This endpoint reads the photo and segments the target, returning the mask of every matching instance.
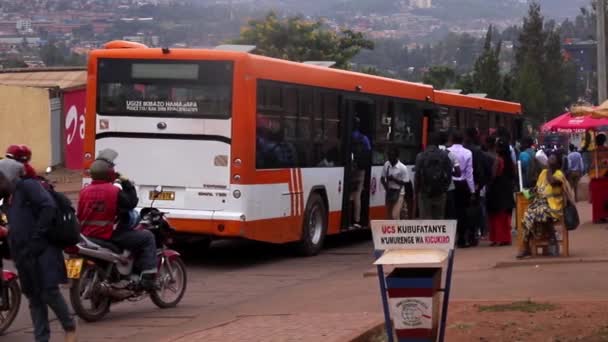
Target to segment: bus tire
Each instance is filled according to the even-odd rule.
[[[315,256],[321,251],[327,231],[328,221],[328,215],[326,206],[320,194],[316,193],[312,193],[309,198],[303,218],[303,227],[301,240],[298,242],[297,247],[298,254],[302,256]]]

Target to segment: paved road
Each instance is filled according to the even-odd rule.
[[[163,310],[157,309],[148,299],[138,303],[122,303],[116,306],[104,321],[93,324],[80,323],[80,336],[82,341],[123,341],[156,340],[177,336],[187,330],[211,327],[232,320],[249,312],[259,314],[265,310],[265,299],[280,291],[289,291],[307,283],[328,282],[340,286],[334,279],[356,278],[361,281],[363,272],[370,267],[372,260],[371,253],[372,247],[367,233],[358,233],[328,240],[328,247],[321,255],[311,258],[301,258],[294,256],[289,246],[279,246],[243,241],[217,241],[205,257],[186,259],[189,275],[188,290],[181,305],[177,309]],[[31,341],[31,330],[26,301],[24,301],[19,317],[8,333],[0,339],[14,342]],[[316,295],[309,293],[298,296],[297,291],[293,296],[293,307],[314,301]],[[282,303],[268,303],[268,312],[275,315],[277,306],[286,306]],[[55,321],[52,328],[55,333],[53,340],[60,341],[62,336]]]

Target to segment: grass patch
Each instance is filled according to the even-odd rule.
[[[521,301],[507,304],[487,305],[487,306],[482,305],[478,307],[479,312],[518,312],[533,313],[545,311],[554,311],[557,307],[556,305],[548,303],[537,303],[530,300],[525,301]]]

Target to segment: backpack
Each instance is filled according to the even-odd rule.
[[[369,151],[365,143],[364,136],[360,135],[353,139],[352,143],[353,145],[352,150],[354,162],[353,164],[353,168],[359,170],[366,170],[371,164],[371,151]]]
[[[493,172],[493,160],[486,155],[479,147],[474,145],[472,146],[464,146],[472,152],[473,171],[475,183],[481,188],[489,183],[492,178]]]
[[[64,248],[75,245],[80,241],[80,225],[74,208],[70,199],[65,194],[55,191],[54,187],[50,186],[47,190],[53,199],[57,207],[57,208],[54,224],[47,230],[47,238],[50,243],[60,248]]]
[[[447,152],[439,150],[423,151],[421,168],[415,172],[421,172],[421,191],[431,197],[436,197],[444,193],[446,193],[452,180],[451,167],[451,161],[448,156]]]

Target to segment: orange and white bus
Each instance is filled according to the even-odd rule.
[[[361,198],[361,224],[366,227],[370,220],[383,218],[385,194],[380,182],[387,147],[399,147],[403,163],[413,164],[416,155],[422,148],[432,121],[440,107],[435,102],[436,92],[429,86],[306,64],[268,58],[244,52],[197,49],[160,49],[120,41],[107,44],[104,49],[94,51],[89,55],[85,147],[85,170],[89,167],[97,152],[106,148],[118,150],[117,168],[136,182],[141,206],[151,205],[151,193],[160,184],[164,191],[155,205],[167,212],[172,225],[184,236],[201,236],[213,238],[242,238],[275,243],[295,242],[303,255],[318,254],[326,235],[353,229],[354,224],[351,198],[353,152],[352,133],[355,117],[360,118],[360,131],[371,141],[372,159],[366,170]]]

